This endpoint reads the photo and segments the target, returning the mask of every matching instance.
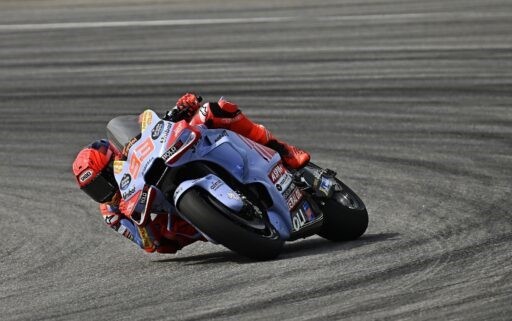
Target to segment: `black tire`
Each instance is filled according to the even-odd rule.
[[[270,223],[265,220],[261,220],[252,226],[244,224],[244,220],[224,206],[204,190],[197,188],[192,188],[183,194],[178,204],[178,209],[183,217],[195,226],[201,231],[219,243],[232,250],[242,255],[253,259],[262,260],[267,260],[276,258],[280,253],[283,247],[284,242],[280,237],[277,231]]]
[[[318,199],[317,202],[321,208],[324,214],[324,222],[320,232],[317,234],[322,237],[332,241],[347,241],[356,239],[363,235],[367,228],[368,224],[368,213],[366,208],[361,200],[353,191],[340,181],[337,182],[343,186],[343,191],[337,192],[330,199]],[[338,200],[341,197],[348,198],[352,201],[350,207],[343,204]]]

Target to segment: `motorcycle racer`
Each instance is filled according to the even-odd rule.
[[[158,213],[143,226],[136,225],[125,214],[126,204],[122,198],[113,174],[113,160],[122,160],[126,155],[127,150],[119,151],[106,140],[102,139],[94,142],[81,150],[74,160],[72,169],[78,184],[83,191],[100,204],[100,211],[106,224],[111,228],[132,241],[147,252],[174,253],[186,246],[198,240],[206,241],[201,234],[191,225],[173,213]],[[209,128],[223,128],[228,129],[275,150],[280,154],[284,164],[291,168],[297,169],[303,167],[309,162],[310,156],[307,152],[278,140],[262,125],[254,123],[241,112],[237,105],[222,98],[215,102],[208,102],[201,106],[201,97],[194,93],[186,93],[177,101],[176,106],[165,116],[175,121],[183,119],[193,125],[205,125]]]

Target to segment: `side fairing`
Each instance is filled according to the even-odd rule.
[[[289,190],[292,183],[291,175],[282,165],[280,157],[276,151],[256,143],[238,134],[228,130],[222,129],[211,129],[202,131],[203,138],[197,146],[196,152],[198,159],[208,160],[221,166],[228,170],[241,182],[245,184],[256,183],[261,183],[266,187],[273,201],[273,207],[268,210],[269,217],[274,226],[278,229],[282,237],[287,238],[292,228],[292,223],[289,206],[284,198],[283,193]],[[271,172],[279,167],[280,172],[278,177]],[[276,179],[275,183],[272,178]]]

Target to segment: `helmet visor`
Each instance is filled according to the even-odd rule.
[[[118,189],[116,184],[112,182],[114,182],[114,178],[112,174],[105,171],[102,171],[98,176],[93,179],[90,183],[80,188],[95,201],[101,203],[109,202],[116,193]]]

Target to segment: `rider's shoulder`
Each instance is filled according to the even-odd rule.
[[[213,116],[223,118],[232,118],[241,113],[237,105],[233,103],[228,101],[222,97],[218,102],[209,102],[203,105],[205,114],[205,118],[210,111]]]

